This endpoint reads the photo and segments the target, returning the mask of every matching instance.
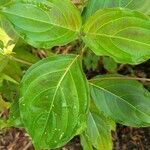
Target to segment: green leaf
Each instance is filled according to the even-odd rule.
[[[97,108],[93,102],[93,100],[91,100],[90,111],[88,115],[87,128],[80,136],[81,142],[81,144],[83,148],[83,150],[103,150],[103,149],[107,150],[111,150],[112,148],[112,140],[111,131],[115,131],[116,129],[116,125],[114,121],[110,118],[109,117],[104,115],[103,112],[99,111],[101,110]]]
[[[9,117],[9,118],[7,122],[7,123],[9,127],[13,127],[22,128],[23,126],[23,125],[20,115],[19,105],[19,101],[17,100],[15,100],[12,104],[10,108]]]
[[[3,111],[10,108],[10,103],[9,102],[5,102],[2,98],[0,94],[0,112],[4,112]]]
[[[82,133],[80,136],[81,143],[83,150],[94,150],[93,145],[92,147],[92,143],[89,138],[87,134],[86,133]]]
[[[107,120],[107,119],[103,114],[94,112],[90,112],[88,118],[88,122],[87,129],[86,133],[94,148],[96,148],[98,150],[112,150],[112,142],[111,129],[109,124],[109,120]]]
[[[4,73],[2,73],[0,74],[0,78],[2,81],[5,80],[11,82],[18,85],[19,83],[14,79],[8,75]]]
[[[57,55],[59,56],[50,57],[43,60],[34,65],[28,70],[21,83],[21,92],[22,97],[20,100],[20,106],[21,116],[23,120],[24,125],[26,129],[32,138],[34,144],[37,149],[52,149],[57,148],[65,144],[74,136],[77,134],[80,134],[85,127],[86,123],[86,115],[87,115],[89,99],[88,94],[88,88],[86,79],[81,70],[81,63],[78,55]]]
[[[9,60],[6,66],[3,70],[3,73],[14,80],[14,81],[19,82],[20,82],[22,75],[22,71],[19,64],[18,63],[11,60]]]
[[[84,13],[83,11],[83,16],[84,20],[88,20],[86,19],[88,18],[98,10],[101,9],[110,8],[119,7],[128,8],[134,10],[136,10],[142,12],[146,14],[150,14],[150,1],[148,0],[88,0],[87,5],[85,8]]]
[[[0,118],[0,130],[1,130],[8,127],[7,125],[7,121],[2,118]]]
[[[100,111],[102,111],[109,116],[114,120],[119,123],[130,126],[137,127],[141,127],[150,126],[150,94],[147,90],[143,88],[143,85],[137,81],[133,80],[129,80],[127,77],[119,76],[102,76],[91,80],[90,82],[91,94],[93,100],[95,104]]]
[[[83,60],[84,64],[84,65],[88,71],[89,70],[91,69],[92,70],[96,70],[98,66],[100,58],[98,57],[100,56],[96,56],[92,51],[88,50],[86,50],[86,52],[84,52]]]
[[[12,0],[1,0],[0,2],[0,6],[2,6],[7,4]]]
[[[1,16],[0,17],[0,45],[1,53],[5,55],[10,54],[11,54],[14,47],[18,39],[18,37],[15,32],[10,23],[5,19]]]
[[[31,47],[29,45],[21,44],[23,45],[16,46],[13,51],[15,52],[14,57],[20,60],[27,62],[31,64],[33,64],[40,60],[41,59],[37,56],[31,53]]]
[[[130,10],[115,8],[117,9],[108,9],[97,11],[92,17],[91,16],[87,22],[84,27],[84,31],[85,35],[83,39],[87,46],[92,50],[93,50],[96,55],[107,56],[109,56],[113,58],[117,62],[121,63],[138,64],[145,61],[150,58],[150,21],[149,17],[135,11],[130,11]]]
[[[108,71],[112,73],[116,73],[117,71],[118,64],[117,66],[117,64],[112,58],[108,57],[103,57],[103,62],[104,68]]]
[[[14,26],[16,31],[19,33],[22,38],[30,44],[36,47],[41,48],[50,48],[54,46],[63,45],[68,43],[78,38],[79,33],[81,26],[81,18],[77,8],[68,0],[37,0],[33,1],[23,0],[25,1],[20,0],[11,3],[2,9],[1,12],[5,17],[7,17]]]
[[[0,74],[6,66],[8,62],[8,61],[7,57],[0,53]]]
[[[5,77],[4,78],[5,80],[3,80],[2,85],[0,87],[0,93],[2,93],[4,99],[5,99],[10,102],[13,102],[16,97],[17,96],[19,92],[19,88],[18,84],[14,83],[12,82],[14,81],[7,81],[11,79],[6,80]]]

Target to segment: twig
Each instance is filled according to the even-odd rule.
[[[14,57],[11,57],[11,59],[17,62],[27,65],[31,66],[33,64],[24,60],[19,59]]]

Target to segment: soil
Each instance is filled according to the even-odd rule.
[[[113,140],[114,142],[114,146],[113,150],[150,150],[150,128],[139,128],[141,129],[136,128],[132,128],[124,126],[118,125],[117,130],[115,133],[112,133]],[[22,130],[14,128],[11,128],[13,129],[3,130],[0,134],[0,150],[34,150],[34,149],[30,140],[29,136]],[[82,150],[82,146],[81,148],[79,137],[75,137],[74,139],[70,141],[67,145],[60,149],[63,150]]]
[[[113,137],[114,141],[114,150],[150,150],[150,128],[132,128],[124,126],[118,125],[117,131],[118,132],[114,133]]]

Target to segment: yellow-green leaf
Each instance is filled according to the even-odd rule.
[[[138,64],[143,62],[149,59],[150,57],[150,19],[149,17],[135,11],[128,10],[126,9],[121,9],[118,8],[114,9],[108,9],[97,11],[93,16],[89,18],[84,27],[84,31],[85,35],[83,39],[87,46],[97,55],[104,56],[108,56],[112,57],[115,61],[121,63]]]
[[[57,55],[59,56],[50,57],[43,60],[37,63],[31,67],[23,78],[21,85],[21,92],[20,107],[21,117],[23,121],[25,127],[32,138],[34,144],[37,149],[52,149],[60,147],[67,143],[67,142],[77,134],[80,134],[86,126],[86,119],[88,108],[89,99],[88,96],[88,88],[86,79],[81,70],[81,66],[79,56],[73,55]]]
[[[83,11],[83,16],[84,20],[85,20],[93,14],[98,10],[100,9],[111,8],[118,7],[127,8],[132,10],[136,10],[146,14],[150,15],[150,0],[88,0],[87,5],[85,8],[84,13]]]
[[[77,8],[72,4],[70,0],[37,0],[33,1],[23,0],[25,1],[18,0],[20,1],[15,1],[11,3],[2,9],[1,12],[4,16],[8,18],[15,28],[15,29],[23,39],[33,46],[43,48],[50,48],[54,46],[63,45],[68,43],[78,38],[79,33],[81,26],[81,19],[80,14]]]

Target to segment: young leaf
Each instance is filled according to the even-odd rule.
[[[0,94],[0,112],[1,112],[5,110],[10,108],[11,104],[9,102],[5,102],[2,98]]]
[[[20,1],[15,1],[11,3],[2,9],[1,12],[4,16],[8,18],[10,22],[14,25],[15,29],[25,41],[34,46],[40,48],[50,48],[54,46],[63,45],[72,41],[75,40],[78,36],[80,30],[81,24],[81,19],[80,14],[75,6],[68,0],[51,0],[53,1],[45,0],[37,0],[33,1],[23,0],[25,1],[18,0]]]
[[[95,148],[98,150],[112,150],[112,142],[111,129],[109,125],[109,120],[107,120],[107,118],[101,113],[90,112],[88,118],[87,130],[84,135],[83,135],[87,143],[88,143],[89,140],[90,142],[93,146]]]
[[[113,57],[117,62],[121,63],[138,64],[145,61],[150,58],[150,21],[149,17],[135,11],[134,11],[123,9],[115,8],[117,9],[107,9],[98,11],[91,17],[89,19],[85,25],[84,27],[84,31],[85,35],[83,39],[89,48],[94,51],[95,54],[100,55]]]
[[[100,59],[98,55],[97,57],[92,51],[88,50],[84,53],[83,59],[83,63],[87,70],[96,70],[97,67]]]
[[[5,19],[1,16],[0,17],[0,49],[1,49],[0,53],[5,54],[3,55],[11,54],[14,47],[18,39],[18,37],[15,32],[10,23]]]
[[[150,1],[148,0],[88,0],[87,5],[85,8],[84,13],[83,11],[83,16],[84,20],[86,20],[98,10],[101,9],[110,8],[119,7],[128,8],[134,10],[136,10],[142,12],[146,14],[150,14]]]
[[[27,72],[22,81],[21,88],[22,97],[20,100],[20,107],[21,115],[25,127],[32,138],[34,144],[37,149],[52,149],[57,148],[65,144],[74,136],[79,133],[85,128],[86,122],[86,117],[88,109],[88,88],[86,79],[81,70],[81,65],[79,60],[79,56],[73,55],[57,55],[59,56],[50,57],[43,60],[32,66]]]
[[[136,127],[140,127],[149,126],[150,124],[150,94],[147,90],[143,88],[142,84],[138,82],[133,80],[129,80],[125,77],[115,76],[117,77],[111,76],[101,76],[103,77],[98,77],[90,81],[91,95],[95,104],[98,108],[117,122],[126,125]]]
[[[1,73],[8,63],[9,60],[7,56],[4,56],[11,53],[14,47],[17,40],[17,37],[11,26],[8,22],[8,21],[3,18],[0,15],[0,73]]]
[[[110,57],[103,57],[103,63],[104,67],[108,72],[113,73],[117,72],[117,68],[118,66],[116,62]]]

